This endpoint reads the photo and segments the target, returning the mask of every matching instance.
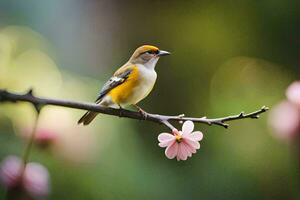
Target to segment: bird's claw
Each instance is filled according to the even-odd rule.
[[[119,104],[119,117],[123,117],[124,110]]]
[[[142,109],[140,108],[139,107],[138,111],[143,117],[144,120],[146,120],[148,116],[148,113]]]
[[[149,114],[140,107],[138,105],[134,104],[134,105],[138,111],[143,117],[143,120],[146,120],[148,118]]]

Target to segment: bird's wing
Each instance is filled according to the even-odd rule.
[[[118,70],[115,73],[104,85],[101,90],[96,100],[96,102],[97,102],[101,101],[104,96],[110,91],[114,88],[123,83],[129,76],[132,71],[133,71],[134,65],[130,65],[128,66],[124,66],[122,67]]]

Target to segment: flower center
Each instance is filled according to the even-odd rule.
[[[181,135],[177,134],[176,133],[175,138],[177,143],[179,143],[183,140],[182,139]]]

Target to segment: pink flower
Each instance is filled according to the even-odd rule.
[[[23,186],[28,193],[32,196],[38,198],[42,198],[47,196],[49,192],[49,175],[48,171],[45,167],[38,163],[31,162],[26,165],[26,168],[23,177]]]
[[[3,185],[8,188],[12,188],[17,186],[20,182],[20,180],[22,164],[21,160],[18,157],[14,156],[8,156],[2,161],[0,171],[0,178],[2,185]]]
[[[287,99],[291,102],[298,106],[299,109],[300,107],[300,81],[296,81],[294,82],[287,88],[286,93]]]
[[[288,141],[293,139],[297,137],[299,131],[300,125],[300,112],[297,108],[297,106],[292,103],[288,101],[284,101],[274,107],[271,112],[269,118],[269,122],[270,126],[274,129],[273,135],[280,139],[283,139]]]
[[[35,139],[36,144],[43,148],[44,147],[48,147],[52,144],[55,143],[58,138],[58,134],[55,132],[49,129],[41,129],[43,128],[39,129],[38,128]]]
[[[182,131],[177,131],[179,130],[175,129],[171,132],[174,134],[166,133],[162,133],[158,136],[159,144],[160,147],[167,147],[165,151],[165,154],[167,158],[172,159],[176,157],[178,161],[181,160],[186,160],[187,158],[192,156],[192,153],[196,153],[196,150],[200,148],[200,144],[199,141],[201,141],[203,137],[203,136],[202,132],[198,131],[193,132],[194,128],[194,123],[191,121],[185,121],[182,127]]]
[[[3,160],[1,164],[0,173],[0,179],[3,186],[8,189],[12,190],[12,192],[15,192],[14,189],[19,190],[16,192],[25,192],[35,199],[42,199],[46,197],[49,193],[49,175],[48,171],[45,167],[40,164],[32,162],[27,164],[24,172],[21,176],[23,165],[21,159],[15,156],[9,156]]]
[[[37,146],[43,150],[46,150],[52,153],[56,156],[68,162],[75,163],[89,162],[94,161],[97,157],[96,153],[104,145],[97,145],[99,140],[96,140],[97,134],[96,127],[91,126],[87,127],[78,127],[74,120],[72,112],[61,108],[52,108],[50,109],[46,109],[46,111],[41,113],[39,117],[39,121],[35,135],[34,141]],[[24,138],[25,140],[29,140],[31,136],[33,127],[33,123],[28,122],[28,123],[24,123],[16,124],[17,132],[21,134],[20,136]],[[31,126],[28,126],[29,123]]]

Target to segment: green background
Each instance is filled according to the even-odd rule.
[[[201,117],[217,117],[253,111],[264,105],[272,107],[285,98],[285,89],[292,81],[299,79],[300,27],[300,6],[297,0],[282,1],[278,0],[172,1],[123,1],[109,0],[103,1],[57,0],[47,1],[29,0],[25,1],[0,0],[0,88],[6,88],[12,91],[23,92],[32,86],[38,96],[92,102],[96,97],[102,85],[113,72],[127,60],[135,48],[143,44],[151,44],[172,52],[171,56],[160,59],[156,68],[158,79],[153,92],[139,105],[151,113],[171,114],[184,113],[188,116]],[[158,147],[157,135],[168,128],[152,123],[101,115],[87,128],[79,127],[75,124],[84,111],[61,108],[47,107],[42,113],[44,130],[57,124],[56,133],[66,135],[62,143],[44,148],[35,147],[30,160],[44,164],[48,168],[51,179],[51,191],[49,199],[220,199],[300,199],[299,149],[293,145],[276,139],[268,123],[268,114],[263,114],[259,120],[245,120],[232,122],[229,129],[198,124],[195,128],[205,133],[199,152],[186,161],[168,160],[164,154],[164,149]],[[0,157],[2,161],[7,155],[21,155],[24,148],[24,138],[20,132],[33,124],[34,111],[30,105],[21,103],[16,105],[8,104],[0,105]],[[5,190],[1,187],[0,198],[4,197]],[[47,118],[52,111],[52,119]]]

